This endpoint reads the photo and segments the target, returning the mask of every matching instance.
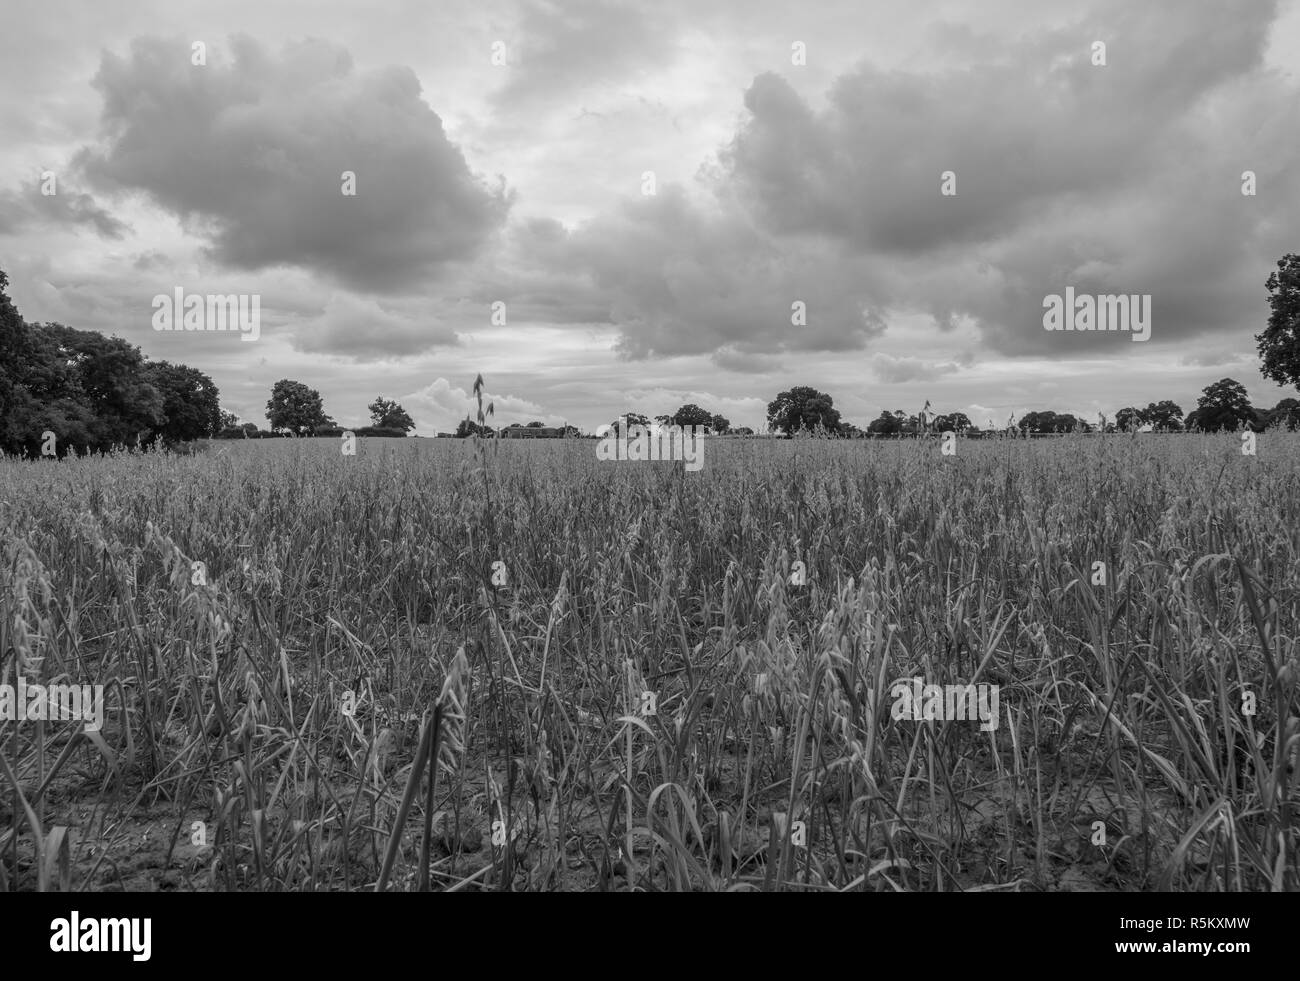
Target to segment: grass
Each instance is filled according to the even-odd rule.
[[[814,891],[1081,890],[1295,891],[1300,885],[1296,781],[1300,438],[1267,433],[1249,458],[1232,435],[963,442],[946,458],[935,442],[709,441],[701,473],[667,463],[599,463],[593,442],[361,441],[351,458],[332,440],[256,441],[193,457],[131,454],[55,462],[0,461],[0,678],[106,684],[109,717],[98,735],[70,722],[0,722],[0,890],[791,890]],[[918,675],[930,682],[999,684],[1001,725],[891,719],[890,682]],[[806,584],[791,584],[792,563],[804,562]]]

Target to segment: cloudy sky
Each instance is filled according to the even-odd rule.
[[[0,48],[0,261],[23,317],[109,333],[212,376],[228,409],[263,426],[271,385],[287,376],[317,388],[340,424],[362,425],[375,394],[401,400],[426,435],[455,428],[481,371],[501,422],[568,421],[589,430],[627,410],[659,415],[690,401],[757,429],[777,392],[801,384],[830,392],[845,418],[863,426],[885,409],[965,411],[977,425],[1048,407],[1087,416],[1170,397],[1190,411],[1204,386],[1230,375],[1262,406],[1294,393],[1260,377],[1253,336],[1268,320],[1265,280],[1283,254],[1300,250],[1300,0],[980,0],[660,1],[340,0],[6,0]],[[1152,336],[1044,331],[1043,297],[1065,291],[1151,295]],[[261,336],[152,330],[154,295],[260,294]],[[1256,174],[1256,195],[1243,195],[1243,171]],[[55,174],[57,194],[41,194],[43,173]],[[944,171],[955,174],[955,194],[942,194]]]

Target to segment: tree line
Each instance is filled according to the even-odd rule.
[[[261,438],[279,436],[319,436],[336,437],[346,431],[325,413],[319,392],[298,381],[283,378],[273,386],[271,397],[266,404],[267,418],[271,425],[271,431],[259,431],[254,423],[240,424],[238,418],[223,412],[222,424],[215,438]],[[414,421],[398,402],[385,398],[381,393],[368,407],[373,425],[353,430],[356,436],[403,437],[416,427]]]
[[[269,432],[220,409],[219,391],[209,376],[187,365],[150,360],[125,340],[54,323],[25,323],[7,294],[8,276],[0,269],[0,452],[38,456],[46,431],[56,434],[58,455],[108,450],[115,446],[176,445],[203,438],[255,438],[277,436],[339,436],[343,431],[325,411],[320,393],[297,380],[283,379],[275,384],[266,406]],[[863,430],[844,420],[830,395],[804,385],[782,391],[767,407],[767,431],[789,437],[801,432],[842,438],[897,437],[949,431],[977,437],[989,431],[1040,434],[1148,429],[1158,432],[1293,429],[1300,425],[1300,400],[1285,397],[1270,409],[1252,405],[1243,384],[1227,377],[1206,387],[1190,414],[1170,400],[1122,408],[1111,421],[1099,416],[1096,424],[1068,413],[1038,410],[983,431],[961,412],[931,413],[929,401],[918,414],[885,410]],[[1268,324],[1256,338],[1262,374],[1274,382],[1300,387],[1300,254],[1287,254],[1266,282],[1270,312]],[[356,429],[356,435],[403,437],[416,427],[402,405],[381,395],[368,406],[373,425]],[[749,427],[732,428],[728,419],[692,403],[653,418],[657,424],[700,427],[712,434],[755,435]],[[492,436],[514,429],[542,427],[542,422],[514,423],[500,431],[466,417],[449,437]],[[629,411],[608,425],[609,431],[653,425],[649,416]],[[584,435],[567,424],[561,431],[566,436]]]
[[[9,454],[32,456],[40,454],[46,431],[55,434],[58,455],[104,450],[116,446],[147,445],[158,441],[173,444],[214,434],[220,418],[218,389],[207,375],[186,365],[146,359],[138,348],[116,337],[108,338],[97,332],[77,330],[58,323],[27,324],[7,296],[8,276],[0,269],[0,449]]]
[[[102,452],[117,447],[177,447],[199,439],[298,435],[339,435],[342,431],[323,411],[319,394],[298,382],[283,380],[275,385],[266,409],[271,431],[262,430],[221,409],[219,389],[208,375],[188,365],[146,358],[138,347],[123,340],[54,323],[27,323],[8,296],[9,276],[0,269],[0,453],[32,457],[41,455],[48,433],[53,433],[55,454]],[[399,403],[380,396],[369,407],[374,425],[357,430],[357,435],[405,436],[415,424]]]
[[[1270,410],[1251,405],[1245,387],[1229,377],[1204,388],[1196,409],[1185,415],[1182,408],[1170,399],[1151,403],[1144,407],[1124,407],[1110,420],[1101,417],[1094,423],[1065,412],[1032,411],[1003,425],[982,429],[961,412],[942,414],[931,411],[928,401],[922,411],[910,415],[902,410],[884,411],[863,430],[842,418],[831,395],[805,385],[781,392],[767,407],[767,432],[784,436],[802,433],[843,438],[895,438],[950,431],[976,438],[986,434],[1013,432],[1022,435],[1045,435],[1072,432],[1121,432],[1144,429],[1160,432],[1212,432],[1248,428],[1260,433],[1273,425],[1292,430],[1300,426],[1300,400],[1286,397]],[[689,403],[675,412],[651,417],[630,410],[608,425],[608,431],[620,437],[624,424],[630,430],[658,425],[698,426],[713,435],[756,435],[749,427],[732,428],[727,418]],[[438,434],[457,438],[497,436],[521,425],[516,423],[499,429],[467,419],[461,421],[455,432]],[[565,426],[565,436],[588,436],[573,426]],[[521,428],[542,427],[541,421],[531,421]]]
[[[1204,388],[1195,410],[1185,415],[1181,407],[1171,400],[1150,403],[1144,408],[1128,406],[1118,411],[1111,421],[1100,415],[1095,424],[1070,413],[1058,413],[1050,410],[1029,412],[1017,419],[1009,418],[1005,425],[979,428],[962,411],[945,414],[930,412],[928,401],[920,413],[909,415],[902,410],[884,411],[863,430],[841,419],[830,395],[805,386],[783,392],[767,406],[768,430],[786,435],[804,432],[849,438],[913,436],[951,431],[973,437],[996,433],[1044,435],[1072,432],[1120,432],[1143,430],[1162,432],[1212,432],[1248,429],[1259,433],[1274,426],[1290,430],[1300,427],[1300,399],[1284,398],[1271,409],[1252,406],[1243,384],[1226,377]]]

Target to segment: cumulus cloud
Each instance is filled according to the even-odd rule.
[[[545,217],[533,217],[512,222],[498,240],[498,247],[467,271],[463,279],[466,293],[484,310],[497,302],[506,303],[506,323],[581,324],[607,324],[612,322],[612,299],[593,282],[587,271],[576,266],[569,231],[557,220]]]
[[[505,47],[505,65],[497,68],[507,81],[491,95],[495,108],[512,117],[558,106],[573,112],[573,100],[587,92],[607,90],[611,81],[623,81],[640,69],[661,68],[672,54],[678,36],[676,19],[665,12],[639,3],[604,0],[532,0],[521,5],[520,15],[500,40]]]
[[[349,357],[358,362],[370,362],[426,352],[436,346],[457,346],[459,340],[454,330],[435,319],[431,321],[427,314],[416,318],[390,308],[373,299],[338,293],[330,299],[320,315],[293,332],[293,345],[297,350],[314,353],[326,353]]]
[[[900,383],[918,380],[930,380],[959,371],[962,366],[956,362],[934,362],[912,357],[890,355],[882,352],[872,356],[871,361],[872,369],[878,380],[887,383]]]
[[[892,270],[877,283],[876,299],[896,309],[928,309],[942,326],[959,313],[977,321],[989,345],[1004,353],[1081,352],[1129,341],[1128,335],[1051,333],[1042,330],[1043,298],[1073,285],[1078,292],[1152,294],[1157,344],[1228,327],[1259,299],[1258,271],[1288,248],[1277,215],[1293,226],[1300,218],[1300,172],[1292,165],[1300,148],[1294,125],[1285,122],[1298,95],[1296,85],[1260,70],[1263,52],[1278,5],[1267,1],[1242,10],[1200,0],[1172,7],[1169,3],[1105,5],[1088,21],[1108,23],[1109,29],[1059,29],[990,51],[984,65],[938,74],[885,73],[866,64],[836,81],[824,110],[814,111],[786,80],[772,73],[759,75],[744,95],[748,118],[720,157],[735,192],[768,231],[834,241],[853,254],[873,256]],[[1098,33],[1113,40],[1106,67],[1090,64],[1090,42]],[[1249,167],[1269,189],[1256,198],[1242,197],[1240,173]],[[944,171],[955,173],[956,195],[939,193]]]
[[[1254,351],[1245,352],[1222,349],[1218,349],[1199,353],[1187,355],[1179,359],[1178,363],[1183,366],[1206,368],[1221,368],[1238,367],[1249,364],[1254,358]]]
[[[401,402],[414,412],[418,409],[421,418],[434,420],[437,431],[452,431],[460,421],[468,417],[476,421],[478,402],[472,391],[454,386],[443,377],[439,377],[429,384],[403,397]],[[549,418],[540,406],[526,399],[485,392],[483,394],[483,404],[485,411],[489,403],[493,403],[493,416],[488,418],[487,423],[495,428],[524,417],[526,421]]]
[[[711,359],[715,365],[724,370],[744,374],[756,374],[770,372],[780,367],[780,360],[772,356],[737,351],[734,345],[727,345],[714,352]]]
[[[207,65],[193,66],[188,42],[137,38],[128,58],[106,53],[94,82],[104,98],[101,141],[80,151],[75,162],[93,186],[106,191],[142,191],[208,242],[208,257],[225,266],[248,270],[289,265],[309,269],[360,291],[412,292],[451,263],[474,257],[505,219],[511,198],[502,181],[492,188],[471,173],[460,150],[448,140],[439,117],[422,99],[420,83],[409,67],[355,70],[346,49],[317,39],[291,44],[276,54],[247,36],[231,39],[229,64],[210,51]],[[356,195],[341,194],[344,171],[356,173]]]
[[[829,247],[811,243],[791,249],[756,228],[724,202],[712,204],[691,199],[679,185],[659,186],[656,194],[631,199],[570,231],[561,226],[537,224],[529,230],[537,271],[503,290],[509,300],[523,300],[534,312],[548,304],[553,313],[581,308],[585,322],[611,322],[621,329],[616,349],[627,358],[712,353],[724,347],[745,354],[794,350],[850,350],[884,329],[883,320],[869,306],[860,282],[866,272],[855,262],[835,261]],[[543,269],[559,274],[549,293],[539,288]],[[795,324],[795,303],[802,304],[804,324]]]
[[[475,296],[503,298],[525,318],[554,323],[612,323],[618,330],[617,352],[630,359],[701,354],[730,371],[763,371],[780,352],[858,350],[882,335],[897,314],[927,312],[944,331],[970,323],[988,348],[1009,355],[1137,355],[1128,333],[1048,333],[1042,327],[1044,297],[1065,292],[1151,294],[1154,348],[1215,331],[1240,330],[1242,313],[1260,305],[1259,272],[1289,248],[1288,229],[1300,219],[1300,142],[1287,119],[1298,88],[1259,67],[1277,5],[1268,1],[1241,12],[1204,0],[1174,5],[1105,4],[1069,23],[1002,41],[957,30],[946,37],[977,60],[959,70],[883,72],[866,63],[838,78],[817,110],[780,75],[762,72],[744,93],[745,116],[734,136],[701,171],[702,194],[662,184],[656,195],[631,197],[571,229],[542,217],[511,228]],[[883,377],[904,381],[927,369],[904,362],[876,364]],[[1257,199],[1241,196],[1239,174],[1250,165],[1266,189]],[[1090,43],[1099,36],[1111,39],[1107,66],[1092,66]],[[790,323],[796,300],[808,305],[807,326]],[[944,171],[956,173],[956,196],[939,193]]]
[[[119,240],[131,229],[88,193],[61,187],[56,173],[51,194],[42,194],[43,180],[25,183],[18,191],[0,191],[0,234],[14,234],[26,230],[35,225],[87,226],[103,239]]]
[[[774,0],[725,0],[707,9],[679,0],[641,11],[629,0],[514,0],[486,7],[455,1],[436,16],[456,26],[425,45],[432,21],[397,4],[345,35],[349,12],[325,2],[312,30],[349,40],[278,45],[302,33],[301,19],[263,5],[240,21],[270,44],[237,37],[194,67],[188,41],[128,40],[142,29],[212,36],[214,20],[193,21],[192,0],[113,15],[22,17],[0,39],[0,132],[0,250],[25,314],[126,335],[171,358],[179,341],[149,330],[149,296],[181,283],[194,292],[261,292],[267,329],[257,352],[189,338],[186,359],[225,370],[224,387],[243,385],[245,365],[303,355],[341,391],[366,375],[347,363],[381,364],[395,390],[416,388],[431,374],[420,353],[447,347],[436,369],[450,378],[483,373],[523,399],[500,419],[612,417],[634,387],[771,394],[803,381],[842,395],[847,415],[863,382],[873,404],[988,402],[1056,408],[1057,399],[1112,409],[1150,391],[1180,398],[1227,373],[1253,384],[1254,336],[1268,318],[1263,282],[1300,228],[1300,131],[1294,124],[1299,85],[1283,59],[1300,34],[1300,19],[1273,0],[1230,8],[1210,0],[1042,0],[1026,18],[1023,0],[988,0],[975,15],[948,1],[887,0],[867,32],[854,0],[820,0],[795,15]],[[1042,330],[1043,297],[1065,290],[1152,294],[1153,340]],[[59,199],[39,198],[30,177],[46,165],[59,170]],[[459,403],[438,429],[465,417],[469,392],[432,392]],[[809,65],[789,65],[790,37],[808,40]],[[643,169],[659,172],[657,196],[636,193]],[[491,66],[489,43],[507,42],[507,67]],[[339,194],[342,170],[357,172],[357,197]],[[1093,40],[1108,42],[1107,66],[1089,64]],[[1257,173],[1258,196],[1239,193],[1244,170]],[[943,170],[956,172],[956,197],[939,193]],[[807,325],[791,323],[792,303],[807,303]],[[494,302],[506,302],[507,324],[489,322]],[[649,415],[673,408],[645,396]]]
[[[157,250],[148,250],[137,255],[132,262],[132,268],[142,272],[149,272],[167,267],[169,263],[167,257]]]

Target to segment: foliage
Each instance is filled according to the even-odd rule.
[[[630,431],[638,427],[650,427],[650,419],[641,413],[629,412],[609,424],[609,428],[612,435],[619,436],[623,435],[620,431],[620,423],[625,420],[628,430]]]
[[[1186,422],[1187,428],[1208,432],[1234,431],[1243,426],[1254,427],[1256,420],[1244,386],[1231,378],[1225,378],[1205,388],[1198,400],[1198,408],[1188,415]]]
[[[1261,375],[1278,383],[1300,387],[1300,255],[1292,253],[1284,256],[1266,282],[1269,295],[1270,315],[1266,329],[1256,336],[1257,352],[1261,359]]]
[[[840,412],[833,407],[833,397],[807,386],[799,386],[780,393],[767,407],[767,419],[769,430],[784,433],[788,435],[802,429],[811,431],[820,426],[828,432],[835,432],[840,426]]]
[[[415,428],[415,423],[401,405],[395,401],[387,400],[381,395],[368,406],[373,425],[379,428],[393,430],[399,430],[404,434]]]
[[[287,379],[282,379],[273,386],[272,394],[266,405],[268,418],[272,431],[285,431],[296,436],[309,435],[319,428],[336,425],[324,412],[320,393],[302,383]]]
[[[163,422],[153,429],[152,436],[161,437],[166,445],[212,437],[221,429],[222,416],[227,415],[233,421],[235,417],[221,411],[219,405],[219,391],[210,377],[195,369],[162,361],[146,365],[146,377],[162,397]]]
[[[955,412],[936,417],[931,427],[934,432],[949,432],[964,433],[973,427],[969,418],[962,412]]]
[[[8,276],[0,269],[0,453],[39,456],[48,431],[54,435],[56,454],[102,452],[117,446],[141,446],[159,438],[171,445],[213,435],[222,428],[217,388],[205,374],[181,364],[148,361],[137,347],[119,338],[74,329],[58,323],[27,324],[7,295]]]

